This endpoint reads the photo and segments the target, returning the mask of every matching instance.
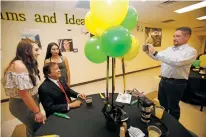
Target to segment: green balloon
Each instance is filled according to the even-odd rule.
[[[90,38],[86,43],[84,50],[86,56],[88,60],[89,60],[94,63],[98,63],[96,64],[102,63],[107,60],[107,56],[101,51],[100,46],[100,38],[96,37],[98,36],[94,36]]]
[[[128,8],[128,10],[127,14],[125,18],[121,24],[121,25],[130,31],[134,29],[136,27],[138,20],[138,16],[135,8],[131,6]]]
[[[128,30],[121,26],[117,26],[119,27],[114,27],[104,31],[104,32],[101,37],[101,48],[104,53],[109,56],[114,57],[119,57],[123,56],[130,50],[132,41],[130,34]]]

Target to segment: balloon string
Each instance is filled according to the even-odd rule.
[[[114,95],[113,97],[115,90],[115,58],[112,58],[112,109],[114,107],[113,102],[113,101]]]
[[[108,99],[109,95],[108,94],[110,93],[108,93],[109,79],[109,56],[107,56],[107,64],[106,77],[106,99],[108,103]]]
[[[123,82],[124,88],[123,86],[124,90],[123,88],[124,92],[123,90],[124,94],[126,90],[126,83],[125,74],[125,70],[124,57],[122,57],[121,63],[122,61],[122,66],[123,78]]]
[[[114,58],[114,93],[115,91],[115,87],[116,75],[116,58]]]

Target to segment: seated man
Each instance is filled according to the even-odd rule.
[[[38,90],[40,100],[46,112],[46,116],[48,117],[55,112],[58,112],[63,113],[68,112],[69,109],[74,108],[81,107],[79,106],[83,103],[79,100],[75,100],[77,101],[72,102],[70,97],[74,97],[75,98],[80,97],[81,99],[85,99],[86,95],[82,94],[79,94],[68,87],[66,81],[61,77],[61,73],[59,68],[57,64],[52,62],[43,67],[43,72],[46,79],[45,80],[41,85],[39,88],[39,92]]]

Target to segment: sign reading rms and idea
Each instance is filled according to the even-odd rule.
[[[23,22],[27,20],[26,16],[27,15],[23,13],[11,12],[1,12],[1,20],[18,21],[19,21]],[[51,15],[45,15],[35,14],[34,17],[34,21],[38,23],[57,23],[57,17],[55,12]],[[65,24],[70,24],[83,25],[85,24],[85,20],[84,19],[76,18],[75,15],[69,16],[66,12],[64,15],[65,20]]]

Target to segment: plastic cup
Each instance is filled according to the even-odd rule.
[[[85,100],[88,107],[92,107],[92,97],[86,97],[86,99]]]
[[[160,137],[162,134],[161,130],[157,127],[152,125],[150,127],[149,125],[147,129],[148,131],[148,137]]]
[[[165,108],[162,106],[156,106],[155,109],[155,116],[159,118],[160,119],[162,119],[163,113],[164,115]]]

